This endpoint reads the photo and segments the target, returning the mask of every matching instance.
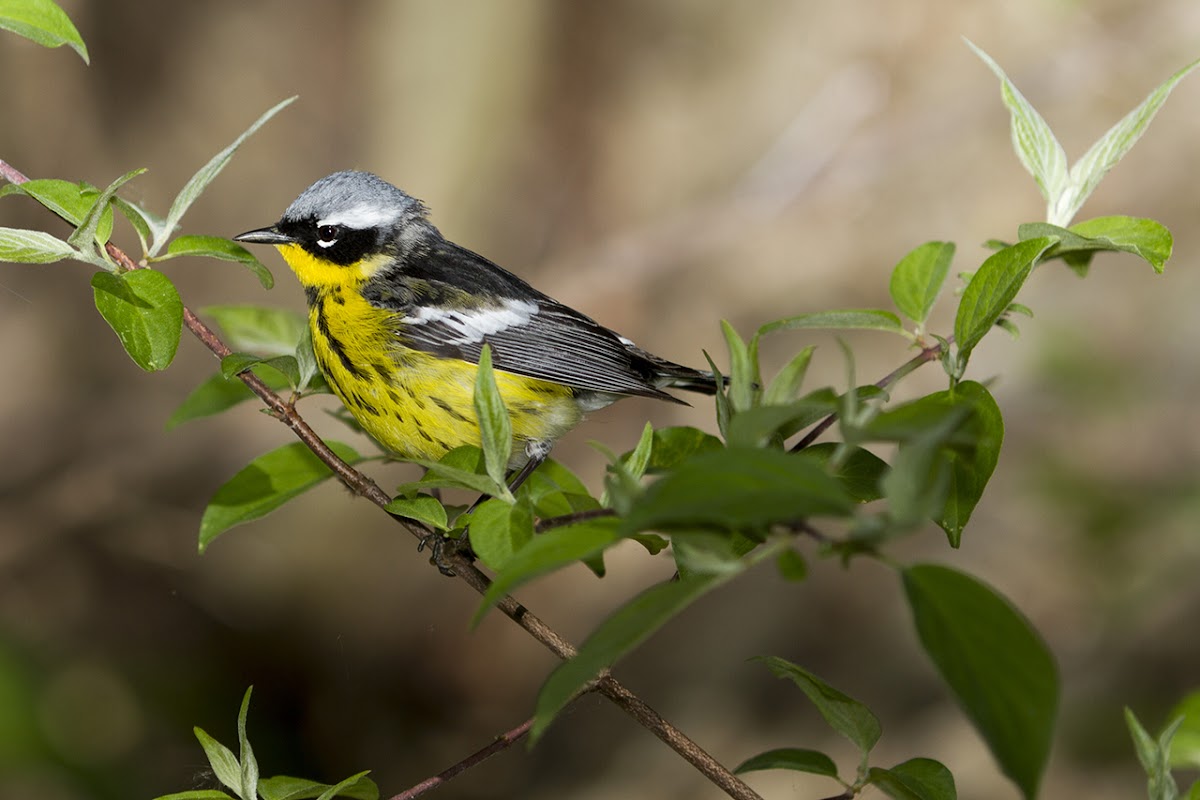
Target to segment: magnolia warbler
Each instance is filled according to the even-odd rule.
[[[444,238],[428,218],[425,205],[374,174],[344,170],[325,177],[303,191],[274,225],[235,236],[237,241],[275,245],[306,290],[313,351],[326,381],[363,428],[387,449],[402,457],[435,460],[457,446],[481,443],[472,395],[482,346],[489,344],[498,388],[511,420],[515,444],[509,468],[518,469],[513,488],[545,458],[556,440],[580,422],[584,415],[627,396],[646,396],[681,403],[661,389],[671,387],[712,394],[717,389],[713,375],[656,357],[581,313],[558,302],[487,259]]]

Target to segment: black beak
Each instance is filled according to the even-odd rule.
[[[268,227],[249,231],[233,237],[235,241],[258,244],[282,245],[296,243],[296,238],[278,231],[275,225]]]

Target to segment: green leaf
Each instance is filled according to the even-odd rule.
[[[719,387],[714,396],[715,411],[718,429],[722,437],[726,435],[730,419],[733,413],[727,390],[724,390],[725,380],[722,374],[709,354],[704,352],[705,358],[714,377],[715,385]]]
[[[743,762],[734,770],[735,775],[748,772],[775,769],[784,769],[816,774],[836,778],[838,774],[836,766],[830,757],[821,752],[815,750],[795,748],[780,748],[761,753]]]
[[[788,362],[771,381],[762,397],[762,405],[767,406],[785,405],[794,401],[798,395],[816,346],[808,346],[801,351]]]
[[[224,168],[243,142],[278,112],[295,100],[294,96],[277,104],[262,115],[230,145],[216,155],[193,175],[174,200],[162,227],[162,232],[155,236],[150,248],[149,256],[157,256],[165,243],[165,237],[175,230],[184,215],[191,205]]]
[[[411,461],[427,468],[428,472],[420,481],[403,485],[397,490],[397,494],[406,494],[426,488],[460,488],[496,497],[505,489],[504,484],[497,485],[489,475],[480,472],[483,459],[481,449],[469,445],[453,449],[437,461],[410,459]]]
[[[806,579],[808,575],[808,564],[802,554],[795,550],[788,549],[783,551],[777,558],[776,564],[781,577],[790,582],[800,582]]]
[[[262,795],[263,800],[309,800],[320,797],[331,789],[336,789],[335,797],[345,797],[354,800],[379,800],[379,787],[370,779],[366,777],[369,772],[362,772],[351,776],[335,786],[302,778],[295,778],[285,775],[277,775],[271,778],[264,778],[258,782],[258,793]]]
[[[1003,773],[1012,779],[1027,799],[1034,797],[1048,758],[1058,704],[1059,684],[1056,665],[1044,642],[1024,617],[1004,597],[972,577],[943,566],[917,565],[902,571],[905,592],[922,645],[988,745]]]
[[[162,273],[148,269],[139,269],[119,274],[102,271],[95,273],[91,281],[96,308],[117,335],[126,351],[138,366],[147,371],[165,370],[174,358],[182,333],[183,304],[172,282]]]
[[[725,386],[732,410],[735,414],[750,408],[755,404],[757,376],[757,367],[752,358],[745,342],[733,327],[726,321],[722,319],[721,326],[730,356],[730,374]]]
[[[172,414],[166,424],[166,429],[170,430],[188,421],[217,414],[257,396],[240,380],[226,377],[220,372],[211,376],[188,395],[183,402]],[[263,369],[254,371],[273,391],[280,391],[289,385],[285,377],[272,370]]]
[[[80,254],[66,242],[51,235],[40,231],[0,227],[0,261],[20,263],[52,263],[68,258],[75,258]]]
[[[95,204],[101,191],[87,183],[53,179],[34,179],[21,184],[8,184],[0,188],[0,196],[11,194],[21,194],[31,197],[53,213],[75,226],[79,226]],[[110,238],[113,226],[113,213],[111,207],[105,207],[100,216],[94,239],[101,245]]]
[[[600,508],[599,502],[591,496],[587,488],[574,473],[553,459],[546,459],[520,487],[520,493],[528,496],[533,507],[535,516],[544,519]]]
[[[324,385],[324,377],[320,375],[319,367],[312,344],[311,326],[305,325],[302,330],[301,336],[294,351],[294,357],[297,363],[298,373],[297,389],[303,391],[320,384]],[[320,376],[316,384],[313,380]]]
[[[961,382],[953,391],[935,395],[962,407],[970,407],[971,415],[965,424],[975,444],[968,452],[955,451],[950,453],[950,482],[944,506],[937,521],[946,533],[952,547],[959,547],[963,529],[969,520],[997,464],[1004,434],[1003,418],[999,407],[984,385],[971,381]]]
[[[720,439],[708,433],[690,426],[674,426],[655,430],[648,467],[648,472],[655,473],[672,469],[696,454],[725,449]]]
[[[873,453],[861,447],[850,447],[847,453],[831,471],[848,493],[856,502],[863,503],[874,501],[884,496],[880,486],[881,481],[888,472],[889,465]],[[803,451],[826,464],[828,470],[831,459],[843,445],[835,442],[813,444]]]
[[[1156,742],[1140,723],[1129,708],[1125,708],[1125,718],[1131,734],[1139,760],[1147,775],[1147,793],[1150,800],[1176,800],[1178,793],[1178,787],[1170,771],[1169,752],[1174,734],[1182,720],[1178,718],[1164,730]]]
[[[246,690],[238,715],[237,728],[240,756],[240,794],[243,800],[258,800],[258,786],[259,768],[247,735],[246,726],[250,701],[253,687]]]
[[[306,316],[292,310],[246,305],[206,306],[201,313],[212,318],[222,331],[229,346],[235,350],[248,351],[268,356],[293,355],[308,323]]]
[[[267,359],[250,353],[235,352],[221,358],[220,363],[221,375],[226,378],[231,379],[253,367],[267,364]],[[279,373],[286,375],[286,367]]]
[[[897,333],[908,336],[898,316],[889,311],[876,309],[848,309],[805,313],[771,322],[760,327],[758,332],[760,336],[783,330],[806,329],[855,329],[878,330]]]
[[[474,391],[474,406],[480,429],[481,442],[487,474],[498,487],[504,487],[503,491],[495,495],[511,503],[513,498],[506,486],[506,478],[513,445],[511,420],[499,391],[493,372],[490,345],[484,344],[480,353],[478,370]]]
[[[877,718],[866,706],[825,683],[814,674],[795,664],[774,655],[752,659],[764,664],[776,677],[791,680],[814,704],[822,716],[832,728],[855,744],[864,756],[874,747],[881,734],[881,727]]]
[[[468,530],[472,549],[484,565],[493,570],[501,570],[516,552],[526,545],[533,537],[533,524],[531,504],[526,495],[512,503],[496,498],[489,499],[480,504],[471,514]]]
[[[615,517],[602,517],[552,529],[536,536],[508,559],[491,584],[472,620],[472,626],[476,625],[494,604],[520,586],[536,578],[572,563],[594,557],[622,539],[619,533],[620,520]]]
[[[1047,251],[1043,260],[1061,258],[1080,275],[1085,275],[1093,255],[1097,252],[1128,252],[1143,258],[1160,274],[1172,253],[1173,239],[1168,229],[1154,220],[1112,215],[1079,223],[1068,229],[1044,223],[1029,223],[1019,226],[1019,237],[1024,240],[1045,236],[1057,238],[1057,243]]]
[[[336,790],[336,796],[353,800],[378,800],[379,792],[377,784],[365,777],[369,772],[362,772],[349,778],[333,787],[306,779],[287,776],[276,776],[260,780],[259,791],[264,800],[309,800],[320,797],[332,788]]]
[[[531,742],[537,741],[557,714],[581,691],[605,669],[644,640],[698,598],[738,573],[723,575],[681,576],[679,580],[657,585],[640,594],[613,613],[582,643],[576,656],[556,667],[540,690],[530,735]]]
[[[378,800],[378,790],[374,783],[364,778],[370,771],[363,771],[347,778],[335,785],[329,787],[317,797],[317,800],[332,800],[336,797],[361,798],[365,800]]]
[[[100,238],[100,231],[102,224],[111,232],[112,224],[112,214],[111,203],[117,190],[127,182],[144,173],[146,169],[140,168],[128,172],[114,181],[96,197],[72,234],[68,238],[68,243],[78,248],[83,248],[86,244],[94,242],[101,247],[108,237]]]
[[[918,325],[923,325],[928,317],[946,279],[955,251],[955,245],[951,242],[932,241],[921,245],[908,253],[893,269],[889,288],[894,303],[903,314]]]
[[[180,256],[188,256],[205,257],[240,263],[253,272],[265,289],[273,288],[274,282],[272,274],[251,252],[237,243],[227,239],[213,236],[185,235],[175,239],[169,244],[166,254],[149,260],[153,262],[160,262]]]
[[[681,577],[691,577],[699,575],[726,575],[742,571],[745,567],[742,557],[760,545],[761,538],[751,538],[739,533],[716,532],[709,530],[677,530],[672,533],[671,545],[678,572]]]
[[[935,760],[924,758],[914,758],[888,769],[872,767],[868,773],[868,782],[896,800],[956,800],[957,795],[953,775],[945,766]]]
[[[854,503],[837,480],[826,473],[819,460],[800,454],[787,454],[779,451],[744,448],[731,449],[704,453],[690,459],[649,487],[629,512],[624,529],[629,533],[643,530],[702,529],[759,529],[776,522],[787,522],[818,515],[843,516],[850,513]]]
[[[413,497],[395,497],[385,508],[389,513],[426,524],[438,530],[445,531],[449,529],[448,516],[444,505],[436,498],[429,495],[419,494]]]
[[[225,786],[235,792],[240,792],[241,780],[241,767],[235,755],[226,747],[209,735],[202,728],[194,727],[194,733],[204,750],[215,777]]]
[[[1170,753],[1170,763],[1173,768],[1200,770],[1200,691],[1193,691],[1174,707],[1168,715],[1168,719],[1183,719],[1171,742]]]
[[[1058,223],[1053,210],[1067,188],[1069,179],[1065,152],[1047,123],[1012,83],[998,64],[982,50],[968,40],[967,44],[1000,79],[1002,100],[1011,113],[1011,130],[1014,149],[1022,163],[1034,178],[1047,202],[1049,221]]]
[[[797,432],[830,414],[838,413],[841,409],[840,396],[827,389],[821,389],[785,405],[764,405],[742,412],[729,421],[727,433],[729,446],[763,447],[771,443],[778,444]],[[858,399],[864,399],[866,395],[878,394],[880,390],[862,391],[868,387],[861,387],[857,394]]]
[[[647,423],[644,427],[638,442],[634,449],[624,456],[621,461],[629,476],[638,480],[644,476],[651,461],[654,438],[654,430],[651,424]]]
[[[151,212],[119,197],[113,197],[113,206],[130,222],[138,235],[143,254],[148,250],[149,243],[156,231],[160,229],[164,221]]]
[[[1173,246],[1173,237],[1167,228],[1154,220],[1117,215],[1090,219],[1071,226],[1070,231],[1093,242],[1103,243],[1107,249],[1131,253],[1142,258],[1150,264],[1156,272],[1162,273],[1166,262],[1171,257]]]
[[[991,255],[974,274],[963,293],[955,321],[955,336],[961,358],[966,359],[974,348],[1007,309],[1016,296],[1038,260],[1054,242],[1050,237],[1039,237],[1010,246]]]
[[[55,48],[65,44],[75,51],[86,64],[90,62],[86,46],[67,14],[55,3],[50,0],[0,0],[0,29],[7,30],[31,40],[44,47]]]
[[[1139,105],[1107,131],[1070,169],[1070,186],[1048,218],[1052,223],[1067,224],[1087,199],[1110,169],[1117,164],[1139,139],[1171,92],[1179,82],[1200,64],[1199,59],[1180,70],[1158,87]]]
[[[206,790],[193,790],[159,796],[153,800],[233,800],[232,796],[222,791],[218,790],[204,789]]]
[[[200,526],[199,548],[202,553],[216,537],[233,526],[262,517],[332,475],[328,467],[302,443],[294,442],[256,458],[218,489],[205,511]],[[326,443],[340,458],[350,464],[360,462],[361,456],[348,445],[331,441]]]

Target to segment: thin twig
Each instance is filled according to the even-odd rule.
[[[645,726],[729,795],[740,800],[761,800],[760,796],[612,677],[608,674],[596,684],[599,691]],[[354,493],[369,500],[385,510],[391,499],[374,481],[345,462],[322,441],[292,405],[267,386],[254,373],[240,372],[237,377],[261,399],[273,415],[286,425]],[[559,658],[566,660],[576,655],[576,649],[553,629],[510,596],[505,596],[495,606]],[[217,334],[185,306],[183,323],[195,337],[219,359],[232,353]],[[485,594],[492,581],[461,553],[447,553],[446,558],[456,575],[481,594]],[[119,248],[108,242],[105,251],[126,269],[142,268]],[[29,178],[0,159],[0,176],[15,184],[25,183]],[[427,528],[392,515],[402,526],[420,540],[429,533]]]
[[[466,770],[477,765],[519,741],[527,735],[534,722],[531,718],[511,730],[499,736],[490,744],[435,776],[429,778],[394,796],[389,800],[413,800],[453,779]]]
[[[626,712],[688,762],[728,795],[739,800],[764,800],[761,796],[718,762],[706,751],[668,722],[639,698],[609,675],[605,675],[597,683],[596,690]]]
[[[554,528],[563,527],[594,519],[616,516],[616,512],[609,508],[597,508],[543,519],[538,521],[535,527],[535,533],[541,533]]]
[[[946,345],[940,343],[925,348],[917,355],[873,384],[876,388],[885,389],[925,364],[940,357]],[[791,448],[791,452],[797,452],[809,446],[837,420],[839,414],[833,413],[823,419]],[[849,390],[854,392],[854,386]]]

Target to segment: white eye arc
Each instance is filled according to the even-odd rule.
[[[317,230],[317,244],[323,248],[328,248],[334,245],[337,241],[341,234],[341,226],[325,224],[327,225],[320,225]]]

